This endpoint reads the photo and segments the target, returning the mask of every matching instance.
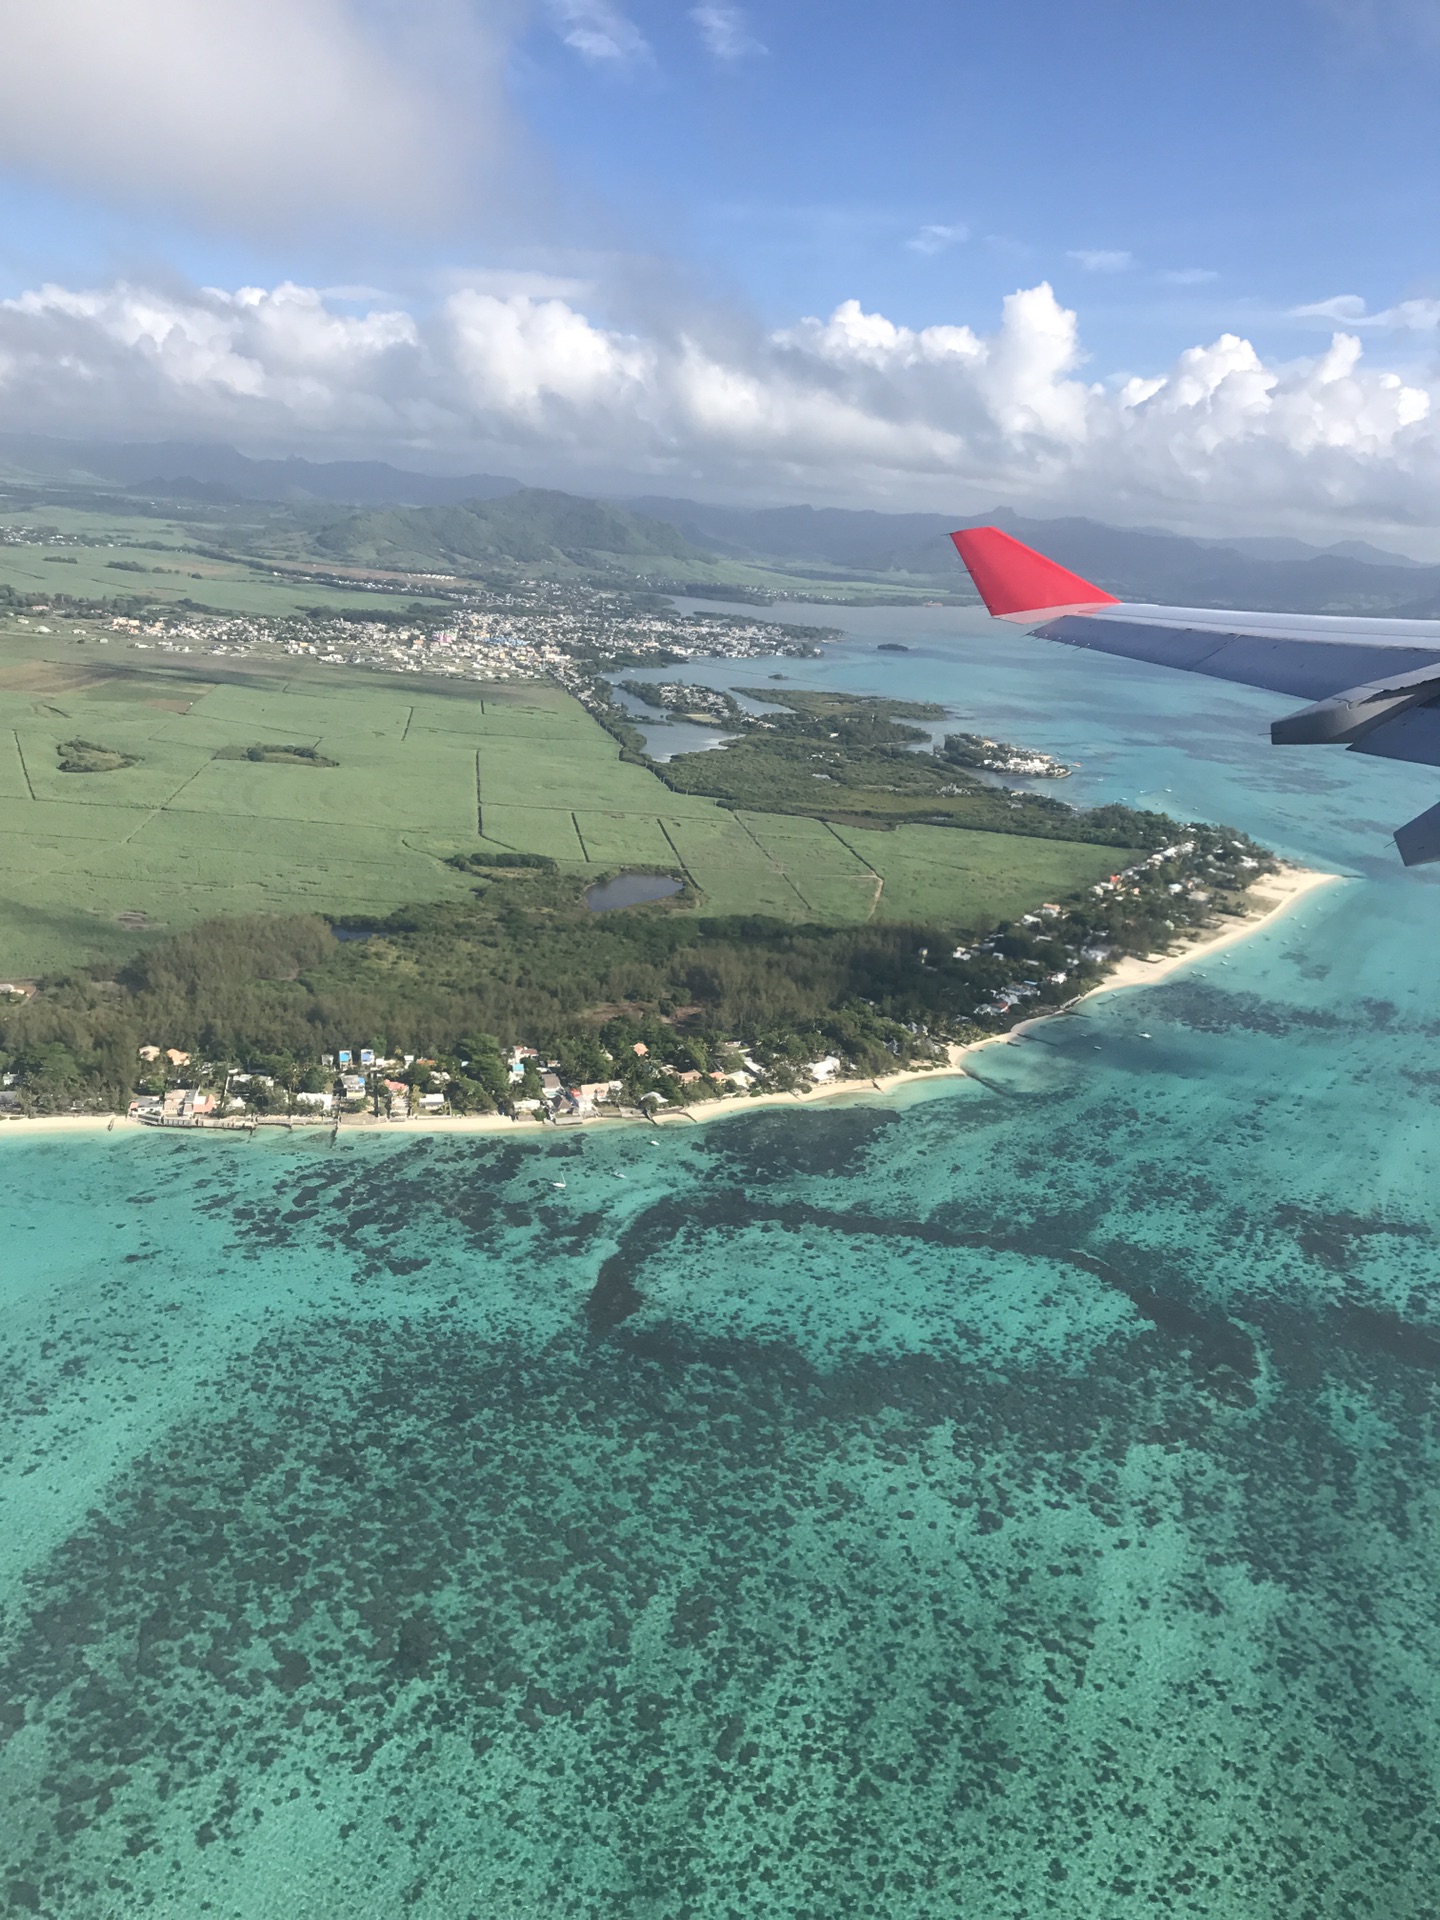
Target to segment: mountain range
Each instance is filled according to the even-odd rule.
[[[803,506],[733,507],[653,494],[608,500],[526,486],[512,477],[478,473],[451,477],[410,471],[382,462],[252,458],[226,445],[176,442],[96,444],[0,433],[0,482],[120,489],[130,495],[216,507],[267,502],[292,509],[293,551],[336,563],[462,572],[549,569],[572,575],[645,575],[659,582],[829,596],[858,591],[972,600],[947,535],[959,525],[997,524],[1120,598],[1182,605],[1420,617],[1440,616],[1440,569],[1354,539],[1319,548],[1289,537],[1192,538],[1152,529],[1119,528],[1086,518],[1028,519],[999,506],[989,513],[898,513]]]

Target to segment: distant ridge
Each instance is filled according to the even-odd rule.
[[[479,567],[543,569],[555,573],[673,571],[677,565],[704,567],[709,558],[670,524],[613,505],[552,490],[520,489],[495,500],[416,508],[388,508],[353,514],[313,533],[313,548],[333,561],[395,569],[448,567],[463,572]]]
[[[958,526],[996,523],[1123,599],[1209,607],[1421,618],[1440,616],[1440,569],[1353,538],[1322,548],[1285,536],[1193,538],[1151,529],[1118,528],[1080,516],[1040,521],[999,508],[986,513],[902,513],[803,506],[740,508],[652,494],[599,501],[490,474],[450,476],[412,472],[384,462],[253,458],[219,442],[106,443],[0,433],[0,479],[65,488],[120,489],[130,494],[210,505],[274,502],[295,509],[300,550],[340,560],[402,568],[550,567],[564,573],[636,574],[753,594],[776,590],[832,596],[862,587],[957,600],[973,598],[946,536]]]
[[[520,490],[519,480],[493,475],[437,476],[407,471],[380,461],[315,462],[304,458],[253,459],[223,444],[175,442],[112,444],[68,441],[28,435],[0,434],[0,465],[23,477],[80,483],[108,482],[135,490],[162,489],[182,497],[218,500],[226,498],[367,505],[447,505],[466,500],[496,498]]]
[[[949,532],[961,526],[996,524],[1123,599],[1201,606],[1425,617],[1440,612],[1440,569],[1355,541],[1324,549],[1285,539],[1244,538],[1229,542],[1115,527],[1080,517],[1034,520],[1001,508],[978,514],[888,514],[870,510],[801,507],[719,508],[688,500],[642,495],[625,502],[634,511],[666,519],[683,533],[732,559],[767,559],[801,567],[837,584],[855,575],[957,591]]]

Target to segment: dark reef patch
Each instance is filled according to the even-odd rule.
[[[769,1110],[711,1123],[699,1143],[701,1150],[722,1160],[734,1176],[746,1180],[767,1180],[794,1177],[848,1177],[860,1173],[868,1155],[901,1120],[899,1113],[878,1107],[856,1107],[828,1112],[781,1112]]]
[[[1215,1568],[1247,1552],[1306,1602],[1274,1613],[1253,1654],[1334,1694],[1333,1648],[1364,1632],[1342,1529],[1314,1485],[1353,1490],[1357,1463],[1302,1412],[1217,1428],[1183,1364],[1162,1375],[1121,1348],[1089,1375],[994,1370],[933,1354],[864,1359],[826,1373],[786,1346],[693,1340],[676,1328],[612,1326],[609,1340],[527,1353],[428,1318],[380,1326],[332,1318],[268,1340],[230,1371],[207,1415],[184,1424],[119,1480],[102,1508],[33,1573],[3,1642],[4,1736],[40,1742],[39,1793],[11,1813],[12,1903],[75,1920],[144,1907],[212,1847],[233,1848],[297,1797],[359,1815],[378,1794],[417,1886],[470,1893],[474,1911],[628,1911],[582,1879],[566,1821],[597,1823],[625,1884],[679,1889],[675,1913],[933,1913],[939,1888],[967,1886],[997,1912],[1067,1914],[1062,1895],[1013,1881],[1017,1860],[1058,1858],[1127,1804],[1149,1808],[1133,1884],[1161,1893],[1177,1873],[1211,1875],[1209,1908],[1272,1914],[1273,1828],[1340,1790],[1323,1739],[1262,1776],[1286,1807],[1237,1805],[1223,1855],[1195,1841],[1185,1794],[1158,1802],[1155,1783],[1067,1710],[1100,1656],[1101,1551],[1122,1553],[1163,1514],[1125,1489],[1126,1455],[1137,1443],[1183,1445],[1244,1494],[1248,1520],[1238,1545],[1217,1517]],[[1425,1758],[1392,1754],[1384,1770],[1342,1782],[1360,1800],[1344,1912],[1407,1916],[1403,1863],[1440,1858]],[[1240,1681],[1207,1671],[1169,1700],[1181,1775],[1213,1764],[1207,1745],[1251,1708]],[[1203,1636],[1227,1610],[1218,1576],[1199,1558],[1164,1603]],[[1088,1510],[1101,1544],[1016,1552],[1004,1543],[1067,1506]],[[517,1778],[552,1811],[530,1830],[534,1866],[497,1842],[517,1816]],[[1350,1740],[1370,1738],[1369,1681],[1358,1671],[1343,1704]],[[1210,1477],[1180,1480],[1180,1513],[1203,1544]],[[425,1781],[443,1741],[451,1816],[437,1825]],[[1034,1831],[1019,1855],[993,1843],[1021,1804]],[[1322,1898],[1301,1860],[1289,1868],[1300,1911]],[[712,1900],[717,1847],[749,1834]],[[894,1716],[896,1687],[929,1709]],[[1072,1786],[1062,1807],[1050,1787],[1065,1767]],[[822,1803],[823,1824],[786,1811]]]
[[[1342,1337],[1350,1339],[1360,1348],[1397,1359],[1407,1365],[1440,1372],[1440,1329],[1424,1327],[1408,1322],[1393,1312],[1355,1304],[1340,1309],[1337,1316]]]
[[[1292,1232],[1302,1253],[1337,1273],[1351,1271],[1361,1258],[1361,1243],[1378,1238],[1433,1240],[1433,1232],[1427,1224],[1335,1210],[1326,1211],[1287,1203],[1276,1209],[1276,1224]]]
[[[1238,1032],[1280,1037],[1299,1032],[1332,1033],[1346,1030],[1352,1024],[1330,1009],[1305,1007],[1238,990],[1227,990],[1204,980],[1185,977],[1153,988],[1153,1000],[1161,1017],[1196,1032],[1216,1034]],[[1368,1025],[1381,1024],[1371,1012]]]

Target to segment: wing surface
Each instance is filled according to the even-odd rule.
[[[995,528],[972,528],[951,536],[991,615],[1027,627],[1044,639],[1256,687],[1311,703],[1271,725],[1274,744],[1341,744],[1361,753],[1440,767],[1440,621],[1236,612],[1122,602]],[[1406,865],[1440,860],[1439,805],[1397,832],[1396,841]]]
[[[1249,624],[1251,616],[1231,613],[1227,629],[1191,624],[1200,610],[1120,605],[1116,617],[1066,615],[1033,628],[1039,636],[1066,644],[1164,665],[1316,702],[1384,675],[1405,674],[1430,665],[1440,666],[1440,622],[1429,645],[1363,637],[1349,632],[1277,634]]]

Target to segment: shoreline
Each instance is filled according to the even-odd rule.
[[[809,1105],[822,1100],[884,1097],[904,1087],[968,1077],[964,1062],[969,1056],[1025,1035],[1026,1029],[1063,1016],[1100,995],[1159,983],[1186,965],[1248,939],[1319,888],[1343,881],[1343,875],[1285,864],[1256,884],[1247,897],[1256,910],[1183,940],[1171,951],[1153,958],[1126,955],[1105,979],[1064,1005],[1018,1022],[1010,1029],[967,1043],[949,1043],[947,1064],[899,1071],[871,1079],[855,1078],[796,1091],[724,1098],[685,1108],[673,1108],[652,1119],[636,1114],[596,1115],[588,1119],[544,1123],[497,1114],[412,1116],[403,1121],[379,1120],[368,1114],[303,1122],[293,1128],[278,1122],[256,1127],[158,1127],[118,1114],[18,1116],[0,1120],[0,1138],[11,1133],[31,1138],[74,1132],[152,1133],[157,1135],[238,1134],[253,1140],[257,1135],[408,1138],[470,1134],[548,1140],[567,1134],[640,1127],[661,1131],[781,1106]]]

